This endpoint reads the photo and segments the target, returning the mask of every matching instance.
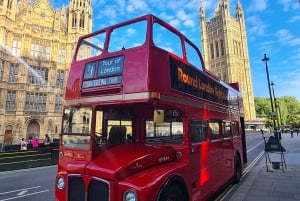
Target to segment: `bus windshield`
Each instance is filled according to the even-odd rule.
[[[85,107],[76,107],[66,108],[64,111],[63,116],[62,145],[66,147],[75,148],[79,148],[88,149],[89,147],[90,136],[91,130],[91,122],[90,120],[92,116],[92,109],[91,107],[87,107],[83,106]]]

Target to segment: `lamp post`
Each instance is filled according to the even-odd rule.
[[[277,102],[274,90],[274,86],[275,84],[273,82],[272,80],[270,85],[272,86],[272,91],[274,99],[275,109],[275,111],[279,113],[278,125],[280,128],[281,124],[281,114],[280,107],[277,103]]]
[[[269,74],[268,70],[268,66],[267,61],[268,63],[269,59],[266,55],[265,53],[264,55],[264,59],[263,57],[262,61],[265,62],[266,71],[268,84],[269,93],[271,105],[272,113],[274,110],[272,96],[270,84]],[[276,127],[276,123],[274,119],[273,120],[274,129]]]

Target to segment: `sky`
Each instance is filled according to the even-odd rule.
[[[262,60],[265,53],[269,59],[268,68],[270,81],[272,81],[276,98],[287,96],[291,96],[300,101],[300,0],[228,0],[231,12],[231,16],[235,16],[235,8],[238,1],[241,3],[244,11],[248,41],[248,48],[251,71],[253,86],[254,97],[260,97],[269,98],[268,84],[265,64]],[[199,10],[201,2],[205,6],[207,21],[213,16],[215,8],[217,7],[219,0],[91,0],[93,11],[93,31],[146,14],[153,14],[172,25],[189,38],[202,52],[200,29]],[[62,5],[68,6],[69,0],[49,0],[54,9],[60,9]]]

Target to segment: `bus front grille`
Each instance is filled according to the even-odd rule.
[[[91,180],[89,184],[88,189],[87,195],[86,197],[85,186],[84,181],[82,177],[74,176],[70,177],[69,176],[68,201],[86,201],[84,200],[91,201],[109,201],[109,184],[101,180],[95,179]]]
[[[69,177],[69,181],[68,196],[68,201],[84,201],[85,199],[85,188],[83,178],[79,177]]]
[[[98,200],[105,201],[109,201],[109,185],[106,183],[100,180],[92,180],[89,185],[88,192],[88,201],[100,201]]]

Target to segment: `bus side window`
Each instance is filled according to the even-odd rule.
[[[206,133],[207,127],[207,123],[203,121],[193,120],[192,119],[190,126],[191,132],[190,130],[191,136],[191,141],[192,143],[196,143],[207,140],[206,139]]]
[[[234,121],[236,122],[232,122],[232,132],[233,136],[238,136],[239,131],[238,130],[238,122]]]
[[[214,122],[209,122],[210,134],[210,140],[215,140],[220,138],[220,126],[218,122],[216,121]]]
[[[223,137],[226,138],[230,137],[231,135],[231,122],[224,122],[222,123],[223,125]]]

